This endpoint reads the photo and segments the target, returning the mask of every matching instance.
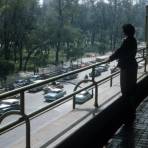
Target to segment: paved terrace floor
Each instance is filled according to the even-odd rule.
[[[113,138],[106,147],[107,148],[148,148],[148,96],[140,105],[137,109],[136,114],[136,118],[132,125],[126,126],[125,125],[121,128],[120,128]]]

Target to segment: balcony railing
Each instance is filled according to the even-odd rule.
[[[30,119],[34,118],[62,104],[70,100],[73,100],[73,109],[75,109],[75,95],[81,92],[82,91],[89,89],[94,89],[95,91],[94,101],[94,105],[97,109],[99,107],[98,104],[98,86],[103,84],[107,82],[108,81],[110,81],[110,87],[112,86],[113,80],[113,79],[119,75],[120,71],[118,71],[109,75],[106,77],[98,81],[96,80],[94,75],[95,73],[95,69],[96,67],[106,63],[108,62],[100,62],[102,63],[91,64],[93,65],[89,66],[76,70],[60,75],[47,79],[39,83],[33,84],[20,88],[1,94],[0,95],[0,100],[2,100],[15,95],[20,94],[20,110],[18,111],[9,111],[0,116],[0,123],[7,117],[11,115],[18,115],[21,117],[16,121],[11,123],[5,126],[0,129],[0,134],[2,134],[15,127],[25,123],[26,125],[26,147],[28,148],[32,147],[30,145]],[[84,80],[78,83],[74,89],[73,93],[66,95],[66,96],[59,99],[40,109],[32,113],[28,114],[25,113],[25,91],[26,91],[33,88],[41,86],[60,79],[67,76],[78,73],[88,70],[88,69],[92,69],[92,79]],[[141,55],[143,56],[137,57],[138,62],[142,62],[143,61],[145,62],[144,67],[144,72],[146,72],[147,59],[146,58],[146,49],[144,48],[137,51],[143,54]],[[86,82],[90,82],[90,84],[78,90],[77,89],[80,84],[81,84]]]

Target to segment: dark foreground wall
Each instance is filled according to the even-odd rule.
[[[87,123],[78,130],[71,135],[66,139],[59,144],[56,148],[86,148],[84,147],[93,148],[100,148],[107,143],[107,142],[120,127],[122,125],[129,114],[129,107],[130,102],[127,100],[130,100],[131,96],[126,97],[126,99],[122,97],[121,97],[116,101],[109,106],[109,107],[102,111],[99,115],[95,116],[92,120]],[[137,90],[134,90],[134,103],[137,107],[140,103],[140,102],[144,100],[148,95],[148,76],[138,83]]]

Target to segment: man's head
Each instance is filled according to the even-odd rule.
[[[134,36],[135,32],[135,29],[133,25],[129,24],[126,24],[122,26],[123,32],[125,35],[129,37],[130,36]]]

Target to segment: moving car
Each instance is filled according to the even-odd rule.
[[[0,115],[1,115],[10,110],[10,105],[6,104],[2,104],[1,102],[0,107]]]
[[[6,100],[2,100],[0,103],[0,115],[1,115],[8,111],[13,110],[19,110],[20,108],[20,101],[17,99],[4,99]]]
[[[78,94],[76,94],[75,99],[75,103],[78,104],[82,104],[91,99],[92,97],[92,95],[87,91],[83,91]]]
[[[11,109],[19,109],[20,105],[20,101],[17,99],[6,99],[1,101],[2,104],[6,104],[11,106]]]
[[[44,94],[45,101],[50,102],[50,101],[54,101],[62,97],[66,94],[66,93],[67,92],[62,89],[57,88],[53,88],[51,89],[50,89],[48,93],[45,95]]]

